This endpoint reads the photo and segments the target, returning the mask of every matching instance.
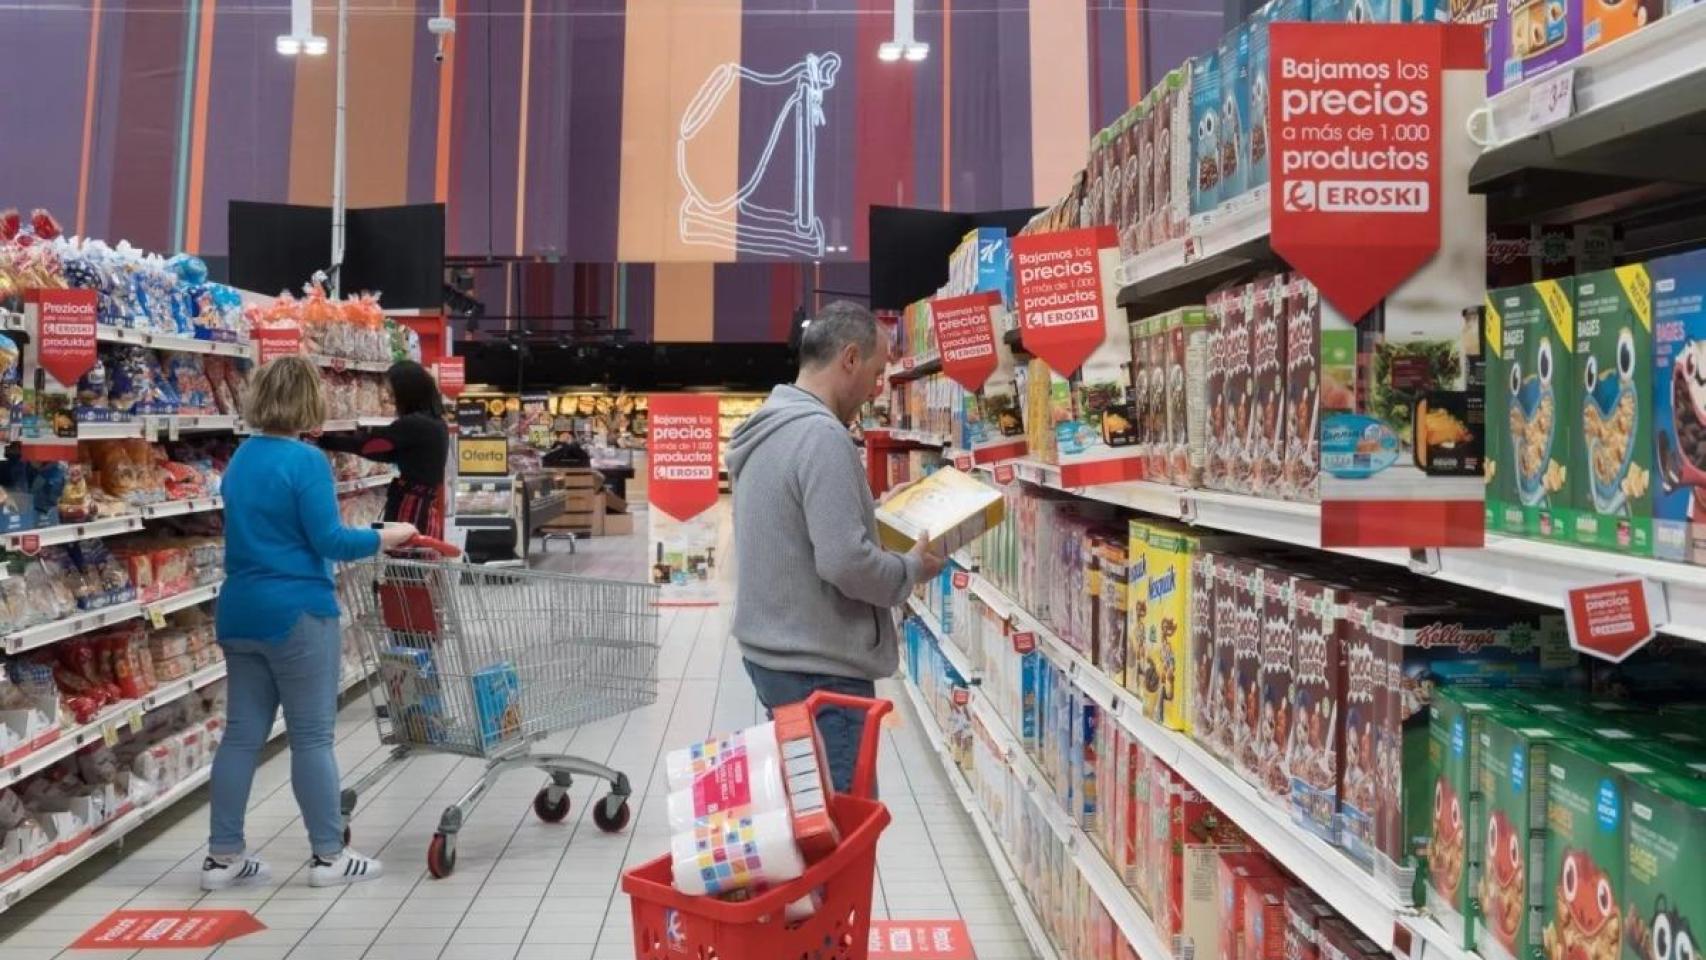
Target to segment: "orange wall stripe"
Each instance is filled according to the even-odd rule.
[[[1124,0],[1124,25],[1125,29],[1127,106],[1135,106],[1145,91],[1142,88],[1143,64],[1143,47],[1141,13],[1144,0]]]
[[[434,197],[437,203],[448,203],[451,159],[451,139],[456,47],[454,33],[445,39],[445,59],[439,67],[438,102],[436,131]],[[455,18],[457,0],[444,0],[446,17]]]
[[[515,208],[515,239],[513,252],[520,254],[525,251],[525,221],[527,178],[531,55],[533,16],[533,0],[524,0],[520,82],[520,90]]]
[[[87,59],[85,105],[80,159],[78,197],[76,210],[75,233],[80,236],[87,235],[87,223],[86,219],[91,161],[98,59],[104,0],[94,0],[91,12]]]
[[[654,271],[654,342],[708,342],[713,339],[714,263],[658,262]]]
[[[309,205],[329,205],[332,193],[333,157],[337,35],[336,12],[316,8],[313,23],[314,32],[328,39],[329,51],[324,57],[297,56],[293,58],[295,82],[291,123],[288,203]],[[352,67],[359,58],[352,58]]]
[[[1060,0],[1042,1],[1029,4],[1030,82],[1033,153],[1033,202],[1044,206],[1058,199],[1084,162],[1086,145],[1090,135],[1089,99],[1085,87],[1088,70],[1088,19],[1081,6]]]
[[[197,253],[201,251],[202,224],[211,68],[214,51],[214,29],[217,0],[203,0],[196,58],[196,75],[193,99],[184,248],[187,252]]]
[[[395,15],[393,0],[350,0],[350,41],[348,71],[347,160],[348,203],[349,207],[399,205],[407,202],[409,128],[416,31],[425,30],[419,18]],[[321,4],[316,11],[316,29],[324,34],[321,19],[336,28],[335,4]],[[332,68],[335,88],[335,56],[327,55],[327,66]],[[329,170],[331,151],[325,153]]]

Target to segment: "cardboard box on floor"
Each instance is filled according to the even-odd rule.
[[[1000,491],[952,468],[944,467],[902,491],[876,510],[883,547],[898,551],[908,551],[922,531],[932,537],[944,553],[951,553],[965,546],[1004,520],[1004,501]]]

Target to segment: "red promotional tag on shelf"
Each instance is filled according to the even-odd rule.
[[[649,397],[648,459],[650,467],[649,503],[679,521],[686,521],[715,505],[718,499],[719,435],[718,396],[714,394],[654,394]]]
[[[962,687],[955,687],[952,693],[952,702],[955,706],[964,707],[969,705],[970,697],[970,692],[968,688]]]
[[[902,370],[906,372],[910,372],[915,368],[916,360],[914,356],[907,356],[902,358],[901,363]]]
[[[58,383],[70,387],[94,366],[96,359],[97,293],[93,290],[45,289],[31,292],[30,303],[36,309],[39,363]]]
[[[1479,26],[1294,23],[1276,22],[1270,26],[1269,82],[1274,150],[1271,171],[1271,244],[1275,252],[1317,286],[1325,298],[1347,317],[1362,317],[1431,258],[1439,248],[1441,225],[1442,72],[1449,69],[1480,69],[1484,50]]]
[[[1036,650],[1036,642],[1035,633],[1028,631],[1023,631],[1013,634],[1012,639],[1014,651],[1019,654],[1028,654]]]
[[[955,589],[965,590],[969,585],[970,581],[970,575],[967,571],[961,570],[955,570],[952,575],[952,584]]]
[[[994,470],[994,477],[997,483],[1004,485],[1014,482],[1015,476],[1014,467],[1010,464],[998,464]]]
[[[206,948],[267,928],[249,912],[241,910],[203,910],[118,910],[103,919],[71,945],[70,949],[167,949],[180,950]]]
[[[954,457],[953,466],[958,470],[965,472],[970,471],[973,467],[974,463],[972,455],[966,454],[959,454]]]
[[[463,392],[466,386],[466,359],[462,357],[444,357],[437,363],[439,386],[442,394],[452,399],[458,398]]]
[[[867,957],[874,960],[976,960],[965,924],[962,920],[898,921],[874,921],[869,929]]]
[[[258,346],[258,363],[264,365],[277,357],[299,353],[301,349],[301,332],[299,327],[269,327],[255,328],[252,332],[253,337]]]
[[[992,310],[1001,303],[1000,294],[993,290],[965,296],[930,300],[930,311],[944,374],[969,391],[978,391],[998,366]]]
[[[1648,580],[1634,578],[1568,590],[1567,595],[1567,623],[1572,646],[1579,651],[1613,662],[1620,662],[1650,641],[1666,613],[1665,598],[1662,588]]]
[[[1117,236],[1110,226],[1013,237],[1012,250],[1016,304],[1024,349],[1044,360],[1055,373],[1069,377],[1101,344],[1105,336],[1108,313],[1114,306],[1106,302],[1101,266],[1101,250],[1117,246]]]

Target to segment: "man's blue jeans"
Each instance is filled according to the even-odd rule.
[[[325,859],[337,856],[343,847],[338,768],[333,749],[342,661],[340,620],[302,614],[284,639],[272,642],[229,638],[219,639],[228,663],[227,728],[211,770],[211,829],[209,853],[220,856],[241,854],[245,849],[244,822],[254,771],[280,706],[283,710],[291,753],[291,783],[309,835],[312,853]]]
[[[805,700],[814,692],[820,690],[867,698],[875,697],[875,682],[829,675],[787,672],[768,669],[743,659],[747,672],[753,683],[759,700],[767,710]],[[817,716],[817,728],[824,745],[835,790],[848,793],[852,787],[864,723],[864,712],[843,708],[826,708]]]

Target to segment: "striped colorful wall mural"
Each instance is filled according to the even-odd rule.
[[[354,206],[445,201],[450,255],[539,256],[559,262],[529,268],[549,281],[551,302],[585,295],[594,276],[604,308],[621,308],[637,334],[665,341],[778,339],[801,290],[862,289],[867,207],[874,203],[973,211],[1049,203],[1082,163],[1087,139],[1174,64],[1209,47],[1220,32],[1220,3],[1188,0],[918,0],[917,34],[933,48],[925,63],[879,63],[874,52],[893,27],[889,0],[448,0],[459,28],[441,65],[425,25],[439,0],[350,0],[348,199]],[[217,256],[226,251],[226,201],[240,199],[327,204],[331,191],[335,57],[284,59],[273,48],[289,17],[280,0],[70,0],[0,8],[14,78],[35,77],[27,96],[0,97],[0,206],[49,206],[76,232]],[[315,30],[337,42],[335,3],[316,0]],[[803,271],[836,271],[837,284],[808,283]]]

